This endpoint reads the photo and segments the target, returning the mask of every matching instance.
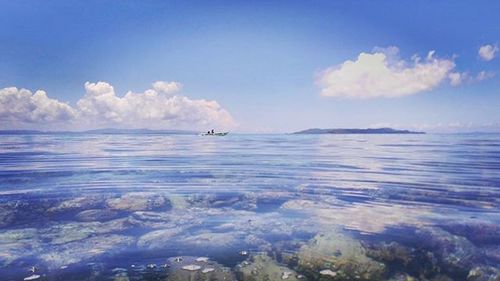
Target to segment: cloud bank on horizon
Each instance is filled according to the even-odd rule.
[[[399,47],[391,46],[387,48],[375,47],[372,53],[361,52],[355,60],[348,60],[339,65],[327,68],[320,73],[316,82],[320,87],[322,96],[360,99],[377,98],[383,97],[390,98],[406,96],[430,91],[448,80],[451,86],[457,86],[465,82],[469,83],[486,80],[494,76],[492,72],[481,71],[476,75],[472,75],[466,72],[461,73],[454,70],[456,66],[454,58],[436,58],[434,50],[429,51],[426,57],[422,59],[419,55],[413,55],[409,61],[401,59],[399,55]],[[484,60],[492,60],[499,49],[489,44],[480,48],[479,53]]]
[[[79,99],[74,107],[66,103],[48,97],[45,91],[39,90],[33,93],[29,90],[12,87],[0,89],[0,129],[61,129],[70,130],[104,128],[110,127],[117,128],[181,129],[203,130],[214,127],[226,129],[235,127],[236,123],[230,114],[216,102],[203,99],[191,99],[178,93],[182,87],[182,83],[158,81],[152,84],[152,88],[141,93],[127,92],[122,98],[116,95],[113,86],[105,82],[85,83],[85,95]]]

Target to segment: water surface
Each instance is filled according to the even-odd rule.
[[[427,135],[229,135],[225,137],[206,137],[186,135],[88,134],[18,134],[0,136],[0,280],[20,280],[33,274],[40,275],[39,280],[179,280],[183,279],[272,280],[390,280],[497,280],[498,276],[500,255],[500,134]],[[192,272],[181,267],[195,264],[201,268]],[[214,268],[214,272],[200,273],[204,268]],[[209,261],[196,261],[196,257],[208,257]]]

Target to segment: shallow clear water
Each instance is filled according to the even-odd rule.
[[[427,135],[229,135],[225,137],[206,137],[183,135],[46,134],[42,135],[0,135],[0,280],[20,280],[33,274],[41,276],[37,280],[187,280],[206,280],[223,278],[245,280],[296,280],[406,280],[411,276],[417,280],[498,280],[481,278],[498,278],[500,256],[500,134]],[[199,270],[189,271],[177,267],[189,264],[201,265]],[[209,265],[216,270],[208,274],[200,271]],[[193,260],[202,256],[209,257],[209,263]],[[171,259],[182,255],[182,262]]]

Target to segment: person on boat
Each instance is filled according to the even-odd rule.
[[[210,135],[211,133],[211,131],[209,131],[208,130],[207,135]]]
[[[214,129],[212,129],[211,132],[212,136],[214,133]]]

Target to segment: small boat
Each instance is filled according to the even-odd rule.
[[[225,136],[230,132],[217,132],[215,133],[202,133],[201,136]]]

